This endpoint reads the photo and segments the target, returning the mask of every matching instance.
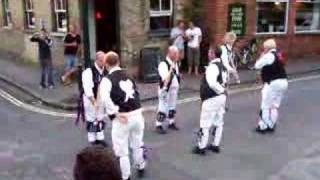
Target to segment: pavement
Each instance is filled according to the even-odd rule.
[[[51,90],[39,88],[40,74],[40,70],[37,64],[33,64],[21,63],[22,61],[18,59],[10,59],[2,57],[0,60],[0,80],[9,83],[29,95],[42,102],[42,104],[55,108],[67,110],[74,110],[77,106],[76,101],[78,97],[78,88],[76,83],[68,86],[63,86],[59,81],[59,77],[61,73],[56,67],[54,71],[55,83],[56,84],[55,88]],[[301,59],[293,59],[288,61],[287,70],[290,75],[320,70],[320,64],[319,57],[308,57]],[[193,75],[183,74],[180,95],[181,96],[189,93],[198,92],[200,85],[201,76],[197,77]],[[143,102],[156,99],[157,97],[157,91],[158,85],[157,83],[149,84],[145,84],[138,81],[137,85],[140,92],[141,99]],[[242,82],[239,86],[244,85],[250,86],[254,83],[256,78],[255,71],[245,70],[239,70],[239,75]],[[232,88],[238,87],[239,85],[234,85]]]
[[[289,86],[289,90],[284,99],[280,112],[280,119],[275,134],[260,135],[253,132],[256,122],[260,98],[260,91],[243,92],[231,95],[231,109],[225,116],[225,128],[222,144],[222,150],[221,154],[210,153],[206,156],[202,157],[191,154],[193,136],[199,125],[200,101],[193,101],[178,105],[177,123],[182,129],[178,132],[170,132],[165,135],[159,135],[154,132],[154,126],[155,112],[144,112],[146,121],[145,142],[147,147],[152,148],[149,152],[149,163],[144,180],[316,180],[320,179],[320,133],[319,129],[320,123],[319,119],[320,113],[320,98],[319,94],[320,84],[319,78],[305,81],[291,82]],[[72,171],[76,153],[86,146],[86,134],[84,129],[74,127],[72,119],[44,115],[25,110],[12,104],[0,97],[0,114],[1,118],[0,135],[0,180],[72,180]],[[105,135],[110,138],[110,123]]]

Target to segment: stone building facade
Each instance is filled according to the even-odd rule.
[[[83,38],[84,49],[83,54],[84,59],[93,59],[95,50],[108,50],[113,49],[120,52],[124,66],[134,69],[140,65],[139,57],[141,49],[148,47],[159,47],[164,51],[168,44],[168,31],[178,19],[183,19],[183,8],[193,0],[122,0],[114,1],[92,0],[2,0],[0,4],[0,42],[0,54],[8,54],[28,60],[37,61],[37,46],[29,41],[29,37],[42,26],[46,27],[54,38],[53,55],[55,64],[59,66],[63,64],[63,38],[69,24],[75,24]],[[224,33],[228,30],[230,9],[229,4],[242,4],[244,8],[245,25],[245,33],[239,39],[246,39],[254,37],[261,39],[275,37],[279,43],[281,48],[285,50],[289,56],[302,56],[306,54],[320,54],[320,43],[311,43],[320,41],[319,10],[318,12],[319,0],[201,0],[203,4],[203,26],[209,29],[210,43],[220,44]],[[275,13],[272,17],[268,15]]]

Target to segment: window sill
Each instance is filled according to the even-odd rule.
[[[34,28],[28,28],[24,30],[24,33],[29,34],[33,34],[37,32],[38,31]]]
[[[305,35],[320,35],[320,30],[316,31],[295,31],[295,34],[300,35],[298,34]]]
[[[51,32],[50,35],[54,37],[58,37],[62,38],[65,37],[66,33],[64,32]]]
[[[256,35],[258,36],[271,35],[287,35],[287,32],[270,32],[262,33],[264,32],[260,33],[261,32],[257,33],[256,31]]]
[[[170,36],[170,31],[168,30],[158,30],[156,31],[150,31],[149,33],[149,37],[152,38],[166,38]]]
[[[7,30],[12,30],[14,28],[11,26],[3,26],[2,29]]]

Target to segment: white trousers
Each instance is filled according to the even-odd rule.
[[[158,109],[158,113],[162,113],[165,114],[166,117],[169,122],[169,124],[171,124],[175,122],[175,117],[169,117],[169,111],[176,111],[177,97],[178,99],[179,86],[174,86],[170,87],[169,91],[165,91],[165,90],[159,88],[158,93],[159,100]],[[158,118],[156,121],[156,126],[161,126],[163,122],[159,122]]]
[[[144,151],[143,147],[144,145],[143,140],[145,123],[144,125],[144,118],[142,114],[142,109],[129,113],[128,122],[127,124],[122,124],[116,119],[113,120],[112,125],[112,139],[113,147],[115,154],[119,159],[123,179],[128,179],[131,174],[131,170],[129,156],[129,145],[131,149],[133,154],[134,165],[139,169],[144,169],[146,165],[146,162],[144,158]]]
[[[93,105],[92,104],[88,98],[84,96],[83,99],[85,113],[85,117],[86,121],[90,122],[94,122],[96,119],[97,115]],[[105,140],[104,139],[104,131],[101,131],[97,132],[88,132],[87,137],[88,135],[88,141],[89,143],[93,143],[98,140],[99,141]]]
[[[260,129],[264,130],[268,128],[273,128],[274,126],[277,122],[278,118],[279,110],[278,110],[281,104],[282,99],[288,88],[288,81],[285,79],[280,79],[272,81],[270,84],[265,83],[261,92],[262,97],[261,106],[262,116],[260,117],[259,124]]]
[[[210,130],[213,126],[215,129],[213,145],[215,146],[219,146],[221,141],[223,129],[224,121],[223,119],[225,111],[226,96],[225,95],[221,95],[216,97],[205,100],[202,104],[202,106],[200,118],[200,134],[198,145],[200,149],[206,148],[209,142]]]

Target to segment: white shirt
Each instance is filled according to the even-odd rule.
[[[88,68],[82,72],[82,83],[84,91],[84,96],[88,98],[93,97],[94,97],[94,93],[93,90],[94,86],[93,77],[92,69],[90,68]],[[94,65],[97,70],[98,70],[101,75],[103,74],[103,69],[102,69],[95,63]]]
[[[184,39],[183,37],[185,33],[184,30],[179,28],[180,27],[176,27],[172,29],[171,32],[170,37],[173,41],[174,39],[173,45],[174,45],[179,49],[184,49]]]
[[[268,53],[263,54],[255,64],[254,68],[257,70],[259,70],[263,68],[264,66],[273,64],[275,60],[275,57],[273,53],[271,53],[276,51],[276,49],[272,49],[267,52]]]
[[[232,54],[232,48],[231,46],[227,44],[226,46],[224,45],[221,46],[222,53],[221,58],[223,64],[229,73],[232,72],[236,71],[237,70],[233,68],[230,63],[231,59],[233,55]]]
[[[104,118],[105,112],[109,115],[114,115],[118,114],[119,110],[119,106],[115,105],[112,100],[110,93],[111,95],[112,84],[110,80],[106,77],[104,77],[101,82],[100,85],[98,92],[98,102],[97,100],[98,108],[98,119],[100,120]],[[114,67],[109,72],[109,74],[122,69],[119,67]]]
[[[201,41],[202,37],[202,33],[200,28],[196,27],[195,27],[192,29],[189,28],[186,32],[186,35],[190,38],[191,38],[188,42],[188,47],[193,48],[199,48],[200,46]]]
[[[214,63],[222,61],[218,58],[217,58],[213,60],[209,63],[209,65],[206,69],[205,75],[206,81],[207,81],[210,88],[214,90],[217,94],[220,94],[224,92],[225,91],[225,87],[222,86],[217,80],[218,77],[220,72],[218,66],[215,64]],[[223,83],[227,81],[227,74],[222,74]]]
[[[170,67],[169,66],[169,70],[167,65],[166,62],[161,62],[158,67],[158,69],[159,75],[162,81],[165,81],[168,76],[169,76]],[[178,63],[174,62],[168,57],[166,57],[166,59],[169,63],[171,67],[172,66],[174,67],[177,74],[179,74],[179,68]],[[175,75],[172,81],[171,86],[171,87],[175,87],[179,86],[179,84],[178,80],[176,76]]]

